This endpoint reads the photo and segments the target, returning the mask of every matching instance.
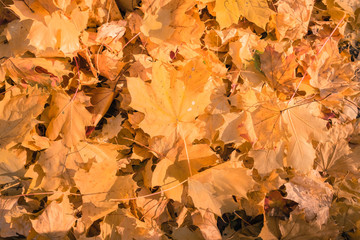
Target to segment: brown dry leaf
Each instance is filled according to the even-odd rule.
[[[243,0],[245,1],[237,0],[216,0],[216,4],[214,10],[216,13],[216,19],[219,24],[221,29],[228,27],[232,24],[237,24],[240,17],[241,16],[245,17],[246,19],[264,29],[266,29],[266,24],[268,23],[271,13],[272,15],[272,10],[268,6],[267,1],[263,0]]]
[[[52,97],[48,114],[50,121],[46,134],[51,140],[55,140],[59,135],[63,138],[66,146],[71,147],[75,145],[80,141],[85,139],[85,127],[91,125],[91,119],[92,115],[88,112],[84,106],[78,98],[73,99],[64,92],[60,91],[52,92]]]
[[[68,198],[64,197],[61,203],[59,203],[56,201],[52,201],[36,219],[32,220],[31,219],[32,225],[36,232],[51,239],[63,239],[71,228],[74,223],[76,219],[74,215],[74,211],[71,206]]]
[[[246,197],[246,192],[253,188],[253,180],[247,173],[248,169],[242,167],[240,162],[227,162],[206,170],[189,178],[189,195],[192,199],[196,208],[203,214],[208,211],[222,217],[222,213],[229,212],[238,209],[238,205],[234,200],[232,196]]]
[[[131,106],[135,109],[145,113],[145,118],[139,125],[144,131],[152,136],[168,136],[175,132],[185,137],[191,134],[184,125],[193,123],[196,117],[203,113],[206,106],[210,103],[211,83],[209,80],[210,74],[208,67],[201,58],[196,58],[195,60],[189,61],[178,71],[172,66],[161,62],[156,62],[153,64],[152,77],[151,85],[138,78],[128,78],[128,88],[131,95]]]
[[[14,87],[6,93],[4,99],[0,103],[0,145],[2,148],[9,147],[18,143],[22,142],[25,136],[24,135],[31,131],[38,122],[35,118],[43,111],[45,103],[49,95],[36,87],[30,87],[26,90],[21,90],[20,88]]]

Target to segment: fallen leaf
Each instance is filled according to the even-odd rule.
[[[52,201],[36,219],[32,220],[31,219],[32,225],[36,232],[51,239],[63,239],[71,228],[74,223],[76,219],[74,215],[74,210],[72,209],[68,199],[64,198],[61,203],[55,202],[57,201]]]
[[[221,28],[229,27],[232,23],[238,23],[239,17],[242,16],[251,22],[255,23],[255,24],[264,29],[266,29],[266,25],[272,12],[268,6],[267,1],[263,0],[246,0],[242,1],[238,0],[216,0],[216,4],[214,10],[216,13],[216,20],[218,21]]]
[[[153,136],[160,136],[158,135],[168,136],[174,132],[185,136],[191,134],[180,129],[183,125],[194,122],[195,118],[203,112],[205,108],[210,102],[210,88],[211,82],[208,82],[210,75],[209,70],[204,62],[200,58],[187,62],[182,71],[178,71],[170,65],[159,62],[153,63],[152,78],[151,85],[138,78],[128,78],[128,88],[131,95],[131,106],[135,109],[144,113],[146,117],[139,125],[143,130]],[[147,105],[142,104],[146,101]]]
[[[253,181],[251,177],[247,175],[247,169],[242,167],[239,162],[227,162],[206,170],[189,178],[189,195],[192,199],[196,208],[204,215],[207,210],[219,216],[226,212],[231,212],[239,207],[235,201],[234,201],[232,196],[246,197],[246,193],[253,187]]]
[[[59,133],[64,140],[66,146],[70,147],[76,145],[80,141],[85,139],[85,127],[91,125],[91,119],[92,115],[88,112],[84,106],[78,98],[72,99],[64,92],[59,91],[53,93],[49,111],[48,115],[51,120],[47,129],[46,135],[52,140],[54,140],[58,137]]]

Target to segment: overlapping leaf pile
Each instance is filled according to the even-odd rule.
[[[360,239],[360,185],[359,181],[360,133],[358,114],[360,83],[359,45],[360,35],[360,3],[355,0],[276,0],[144,0],[136,7],[136,1],[92,0],[1,0],[0,5],[0,192],[0,238],[15,237],[31,239],[121,239],[333,239]]]

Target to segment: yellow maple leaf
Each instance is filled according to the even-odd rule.
[[[264,29],[266,28],[266,24],[268,23],[270,15],[272,14],[272,10],[268,6],[267,0],[216,0],[214,11],[216,12],[216,20],[218,21],[221,28],[225,28],[230,26],[232,23],[237,24],[240,16],[242,16]]]
[[[90,125],[92,116],[86,109],[84,105],[77,99],[79,98],[72,99],[64,92],[58,92],[52,93],[52,98],[48,115],[51,120],[47,129],[46,135],[51,139],[55,140],[60,133],[63,138],[66,146],[70,147],[76,144],[81,140],[85,140],[85,127]]]
[[[274,19],[276,26],[276,34],[279,40],[286,38],[293,40],[300,39],[306,34],[308,30],[308,26],[312,12],[314,4],[313,0],[301,0],[297,1],[287,0],[281,0],[276,3],[277,7],[277,12],[273,19]]]
[[[196,208],[197,208],[203,213],[209,209],[212,212],[219,216],[226,212],[231,212],[238,208],[238,204],[233,199],[233,195],[242,197],[246,196],[247,191],[251,189],[254,183],[251,176],[246,173],[247,169],[242,167],[240,162],[227,162],[204,171],[196,175],[192,176],[189,180],[189,195],[192,199]]]
[[[41,90],[35,87],[28,87],[27,91],[21,91],[20,88],[13,88],[5,94],[5,98],[0,102],[0,146],[3,147],[10,146],[17,143],[22,142],[25,137],[24,135],[30,131],[35,126],[37,122],[36,117],[43,111],[48,95]]]
[[[151,136],[169,136],[175,132],[185,131],[184,125],[193,123],[195,118],[201,114],[210,102],[211,88],[210,73],[205,62],[200,58],[196,59],[188,62],[184,66],[177,70],[172,66],[168,64],[160,62],[153,63],[152,76],[152,80],[150,84],[146,83],[142,80],[138,78],[128,78],[127,82],[129,91],[131,95],[131,107],[145,114],[145,119],[138,125]],[[191,129],[189,134],[195,130]]]
[[[73,210],[68,198],[65,197],[60,204],[56,201],[52,201],[39,216],[35,220],[31,220],[32,226],[36,231],[38,233],[51,239],[60,239],[64,238],[76,220],[74,214],[74,210]]]
[[[214,164],[218,158],[217,157],[214,152],[212,152],[208,146],[204,144],[196,145],[191,145],[187,146],[187,152],[183,150],[183,144],[180,143],[180,146],[178,148],[174,148],[167,154],[166,158],[162,159],[157,165],[153,173],[152,180],[152,186],[164,186],[165,189],[173,187],[177,185],[181,182],[185,180],[190,176],[197,173],[200,169],[204,167],[208,167]],[[182,186],[164,193],[169,197],[177,201],[181,201],[182,190]],[[186,159],[189,155],[189,161]],[[189,165],[190,163],[191,173],[190,172]]]
[[[261,66],[261,70],[266,74],[268,84],[276,91],[279,90],[284,90],[283,88],[287,87],[292,87],[292,84],[294,84],[296,79],[295,72],[296,68],[298,65],[295,58],[295,55],[293,54],[286,56],[283,53],[277,52],[273,47],[269,46],[265,48],[265,52],[260,56]]]

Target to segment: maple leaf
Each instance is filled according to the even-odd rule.
[[[28,92],[20,90],[18,87],[13,88],[5,94],[5,98],[0,102],[0,146],[4,147],[21,142],[24,138],[24,135],[30,131],[34,127],[37,122],[36,117],[43,111],[48,95],[41,90],[35,87],[29,87]]]
[[[31,220],[32,226],[36,232],[47,237],[51,239],[60,239],[66,236],[67,233],[70,229],[74,223],[76,219],[74,215],[74,210],[72,209],[68,198],[64,197],[61,203],[57,203],[56,201],[52,201],[45,209],[40,216],[33,220]]]
[[[210,73],[206,65],[200,57],[196,59],[188,62],[178,71],[172,66],[168,64],[160,62],[153,63],[152,76],[152,80],[150,84],[145,83],[144,81],[138,78],[128,78],[127,82],[129,91],[131,95],[131,106],[135,109],[144,113],[146,117],[139,125],[143,130],[153,136],[160,136],[158,135],[168,136],[175,132],[183,131],[183,133],[186,136],[190,134],[189,130],[184,130],[184,125],[190,123],[194,122],[195,118],[203,112],[205,108],[210,102],[211,86],[211,82],[209,81]]]
[[[241,167],[239,162],[227,162],[206,170],[189,178],[189,196],[191,196],[195,206],[201,212],[205,212],[209,210],[219,216],[226,212],[231,212],[237,209],[237,205],[233,200],[233,195],[242,197],[246,197],[247,191],[251,189],[253,184],[252,178],[246,174],[247,169]]]
[[[267,1],[263,0],[243,0],[245,1],[237,0],[216,0],[214,11],[216,12],[216,20],[218,21],[221,28],[229,27],[232,23],[238,23],[239,17],[242,16],[248,19],[249,21],[254,23],[260,27],[264,29],[269,20],[270,14],[271,16],[272,10],[268,6]]]
[[[24,20],[20,21],[17,20],[10,23],[11,27],[6,29],[5,35],[9,43],[1,44],[0,46],[7,45],[15,55],[21,55],[27,51],[33,52],[37,56],[49,56],[54,57],[73,56],[75,51],[80,49],[79,37],[81,32],[87,26],[75,20],[75,21],[66,17],[61,11],[56,11],[49,14],[45,9],[38,5],[33,10],[22,1],[15,1],[16,2],[11,8],[21,16]],[[85,14],[78,13],[84,18],[86,18]],[[77,19],[75,15],[73,19]]]
[[[258,170],[259,174],[263,174],[265,175],[269,173],[275,169],[284,167],[283,166],[284,156],[284,145],[283,143],[280,145],[273,148],[275,149],[268,149],[250,150],[248,154],[248,156],[252,157],[254,160],[254,168]]]
[[[15,210],[18,206],[17,202],[19,198],[1,196],[0,200],[0,207],[2,210],[0,213],[0,237],[5,238],[14,236],[19,232],[20,232],[18,228],[14,228],[14,222],[10,220],[15,220],[11,218],[12,212],[15,212]],[[23,227],[26,228],[26,226]],[[24,233],[26,232],[25,230]]]
[[[6,149],[0,149],[0,184],[5,184],[9,182],[13,181],[19,178],[23,177],[23,176],[25,172],[24,166],[26,162],[26,153],[24,150],[18,149],[4,150]]]
[[[308,221],[315,221],[318,226],[320,227],[328,221],[329,213],[329,208],[332,202],[333,191],[331,187],[328,183],[324,183],[317,172],[313,171],[307,176],[296,176],[290,180],[290,182],[285,184],[287,194],[286,198],[298,203],[300,208],[305,210],[305,216]]]
[[[78,98],[72,99],[64,92],[59,91],[53,93],[48,114],[50,121],[46,134],[50,139],[55,140],[60,133],[63,138],[66,146],[70,147],[76,144],[81,140],[85,140],[85,127],[91,125],[91,119],[92,115],[88,112],[84,106]]]
[[[104,220],[101,224],[101,236],[105,239],[109,237],[120,239],[144,239],[155,240],[161,238],[161,232],[158,228],[151,226],[150,222],[145,222],[141,221],[132,215],[129,210],[125,209],[119,209],[107,215]]]
[[[308,26],[314,4],[313,0],[303,0],[294,2],[290,0],[281,0],[276,3],[277,7],[277,11],[276,15],[274,19],[276,26],[276,34],[279,40],[281,40],[284,38],[288,38],[292,40],[300,39],[306,34],[308,30]]]
[[[196,174],[201,168],[208,167],[214,164],[218,158],[216,156],[210,149],[207,145],[202,144],[198,145],[191,145],[187,146],[187,150],[185,152],[183,144],[180,144],[180,147],[174,148],[167,154],[166,158],[162,159],[157,165],[153,173],[152,180],[152,186],[166,186],[166,188],[170,188],[177,185],[185,180],[193,174]],[[182,201],[181,200],[182,191],[178,189],[183,187],[178,187],[178,188],[168,191],[165,193],[168,197],[178,201]],[[190,171],[189,166],[191,169]]]
[[[298,64],[297,64],[294,53],[284,57],[284,54],[277,52],[272,46],[267,46],[264,53],[260,55],[261,69],[265,74],[268,80],[268,83],[275,91],[279,89],[280,85],[288,85],[294,83],[296,78],[295,75],[295,70]]]
[[[152,11],[151,7],[146,9],[146,4],[143,4],[143,11],[145,12],[142,24],[140,27],[141,32],[146,36],[150,37],[151,41],[157,44],[161,44],[162,41],[168,41],[180,43],[181,42],[188,42],[194,44],[201,45],[199,40],[204,30],[204,23],[199,18],[199,14],[196,9],[192,10],[195,5],[195,2],[190,0],[172,0],[170,1],[158,1],[159,7]]]
[[[107,144],[96,144],[82,143],[83,147],[79,146],[79,154],[82,156],[83,162],[91,165],[77,171],[76,172],[74,178],[76,185],[83,195],[84,193],[83,200],[84,204],[82,209],[83,213],[83,222],[89,227],[93,221],[113,211],[117,208],[117,202],[109,202],[110,199],[117,199],[134,196],[134,192],[136,188],[136,183],[132,179],[132,175],[120,176],[116,176],[118,165],[117,157],[119,148],[117,145]]]

